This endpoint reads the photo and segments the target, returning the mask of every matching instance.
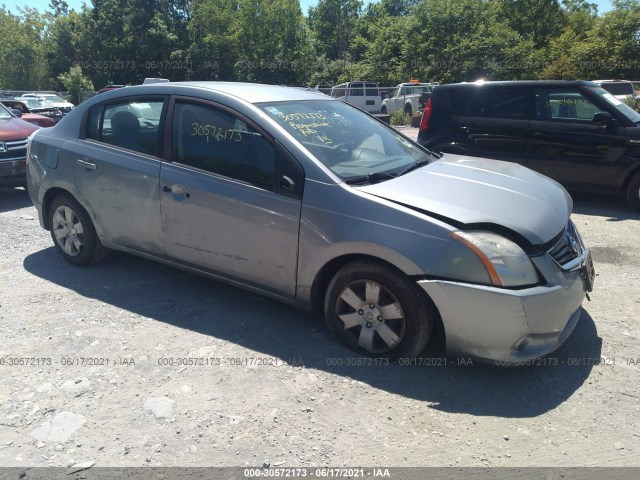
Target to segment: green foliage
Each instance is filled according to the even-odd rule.
[[[559,0],[499,0],[499,8],[501,15],[509,26],[514,31],[525,39],[530,40],[533,44],[534,48],[542,48],[548,45],[550,39],[560,31],[566,23],[566,12],[561,8]]]
[[[71,96],[71,103],[77,104],[80,103],[79,95],[81,91],[92,91],[94,88],[92,81],[83,75],[82,69],[78,66],[74,66],[69,69],[69,71],[58,76],[58,80],[60,81]]]
[[[238,48],[234,19],[238,6],[238,0],[198,0],[192,2],[192,15],[188,24],[189,38],[189,45],[187,51],[188,62],[191,69],[190,76],[195,79],[204,80],[233,80]]]
[[[390,123],[395,126],[402,125],[411,125],[412,116],[408,115],[405,115],[402,110],[397,110],[391,114],[390,119]]]
[[[307,32],[298,0],[238,0],[238,11],[235,16],[235,36],[237,40],[238,50],[235,73],[238,80],[278,84],[296,85],[304,81],[301,74],[305,69],[308,52],[305,47],[308,41]]]
[[[0,86],[7,89],[26,90],[67,87],[61,81],[76,67],[99,88],[107,83],[138,84],[146,77],[164,77],[173,80],[226,80],[298,85],[332,85],[349,80],[373,80],[389,86],[414,78],[423,81],[456,82],[485,78],[489,80],[539,78],[590,79],[599,78],[640,79],[640,0],[613,0],[613,10],[598,17],[596,5],[586,0],[384,0],[363,6],[365,0],[320,0],[304,18],[298,0],[91,0],[78,11],[71,9],[65,0],[50,0],[50,12],[43,13],[31,8],[18,9],[17,15],[0,6]]]
[[[0,53],[0,87],[7,89],[27,90],[34,89],[47,89],[50,83],[49,69],[46,61],[45,38],[47,31],[45,18],[34,9],[28,7],[21,10],[21,15],[15,15],[7,11],[2,4],[0,8]]]
[[[316,50],[319,55],[323,55],[330,60],[340,59],[345,57],[351,46],[357,21],[363,4],[360,0],[319,0],[317,7],[309,9],[309,23],[313,32]]]
[[[631,96],[629,96],[625,99],[625,103],[636,111],[640,113],[640,98],[635,98]]]

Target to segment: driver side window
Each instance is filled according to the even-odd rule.
[[[538,120],[574,122],[591,122],[595,113],[602,110],[589,99],[577,91],[540,91],[536,93],[536,117]]]

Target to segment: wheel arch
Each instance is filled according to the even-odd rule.
[[[638,175],[640,175],[640,165],[637,166],[637,167],[628,174],[627,175],[623,183],[621,192],[625,195],[627,191],[632,180]]]
[[[77,200],[71,192],[66,189],[59,187],[53,187],[48,189],[44,195],[42,202],[42,208],[44,225],[46,230],[50,230],[51,228],[49,216],[49,210],[52,203],[55,198],[62,194],[66,194],[73,198],[77,201]]]
[[[412,276],[392,263],[379,257],[372,255],[356,253],[346,254],[336,257],[325,263],[317,273],[311,285],[310,296],[309,300],[312,311],[322,314],[324,314],[324,299],[329,284],[338,271],[346,265],[358,261],[370,262],[370,263],[388,268],[405,275]],[[416,287],[421,297],[427,302],[431,303],[435,312],[433,336],[444,341],[445,337],[445,331],[441,316],[436,304],[423,289]]]

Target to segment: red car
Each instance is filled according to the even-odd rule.
[[[125,87],[125,85],[119,85],[109,84],[97,91],[97,94],[103,93],[109,91],[116,89]]]
[[[18,100],[6,99],[0,99],[0,102],[16,116],[28,122],[41,127],[50,127],[54,126],[56,122],[53,118],[35,113],[32,113],[24,102]]]
[[[26,161],[27,139],[29,135],[40,128],[15,116],[0,103],[0,187],[12,187],[25,185],[26,181]]]

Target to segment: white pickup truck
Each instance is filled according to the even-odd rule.
[[[384,99],[381,106],[381,113],[390,115],[399,110],[403,111],[405,115],[413,115],[413,113],[423,109],[425,105],[421,105],[421,99],[424,100],[423,94],[430,94],[433,88],[436,84],[411,82],[413,83],[402,83],[396,86],[391,92],[388,98]]]

